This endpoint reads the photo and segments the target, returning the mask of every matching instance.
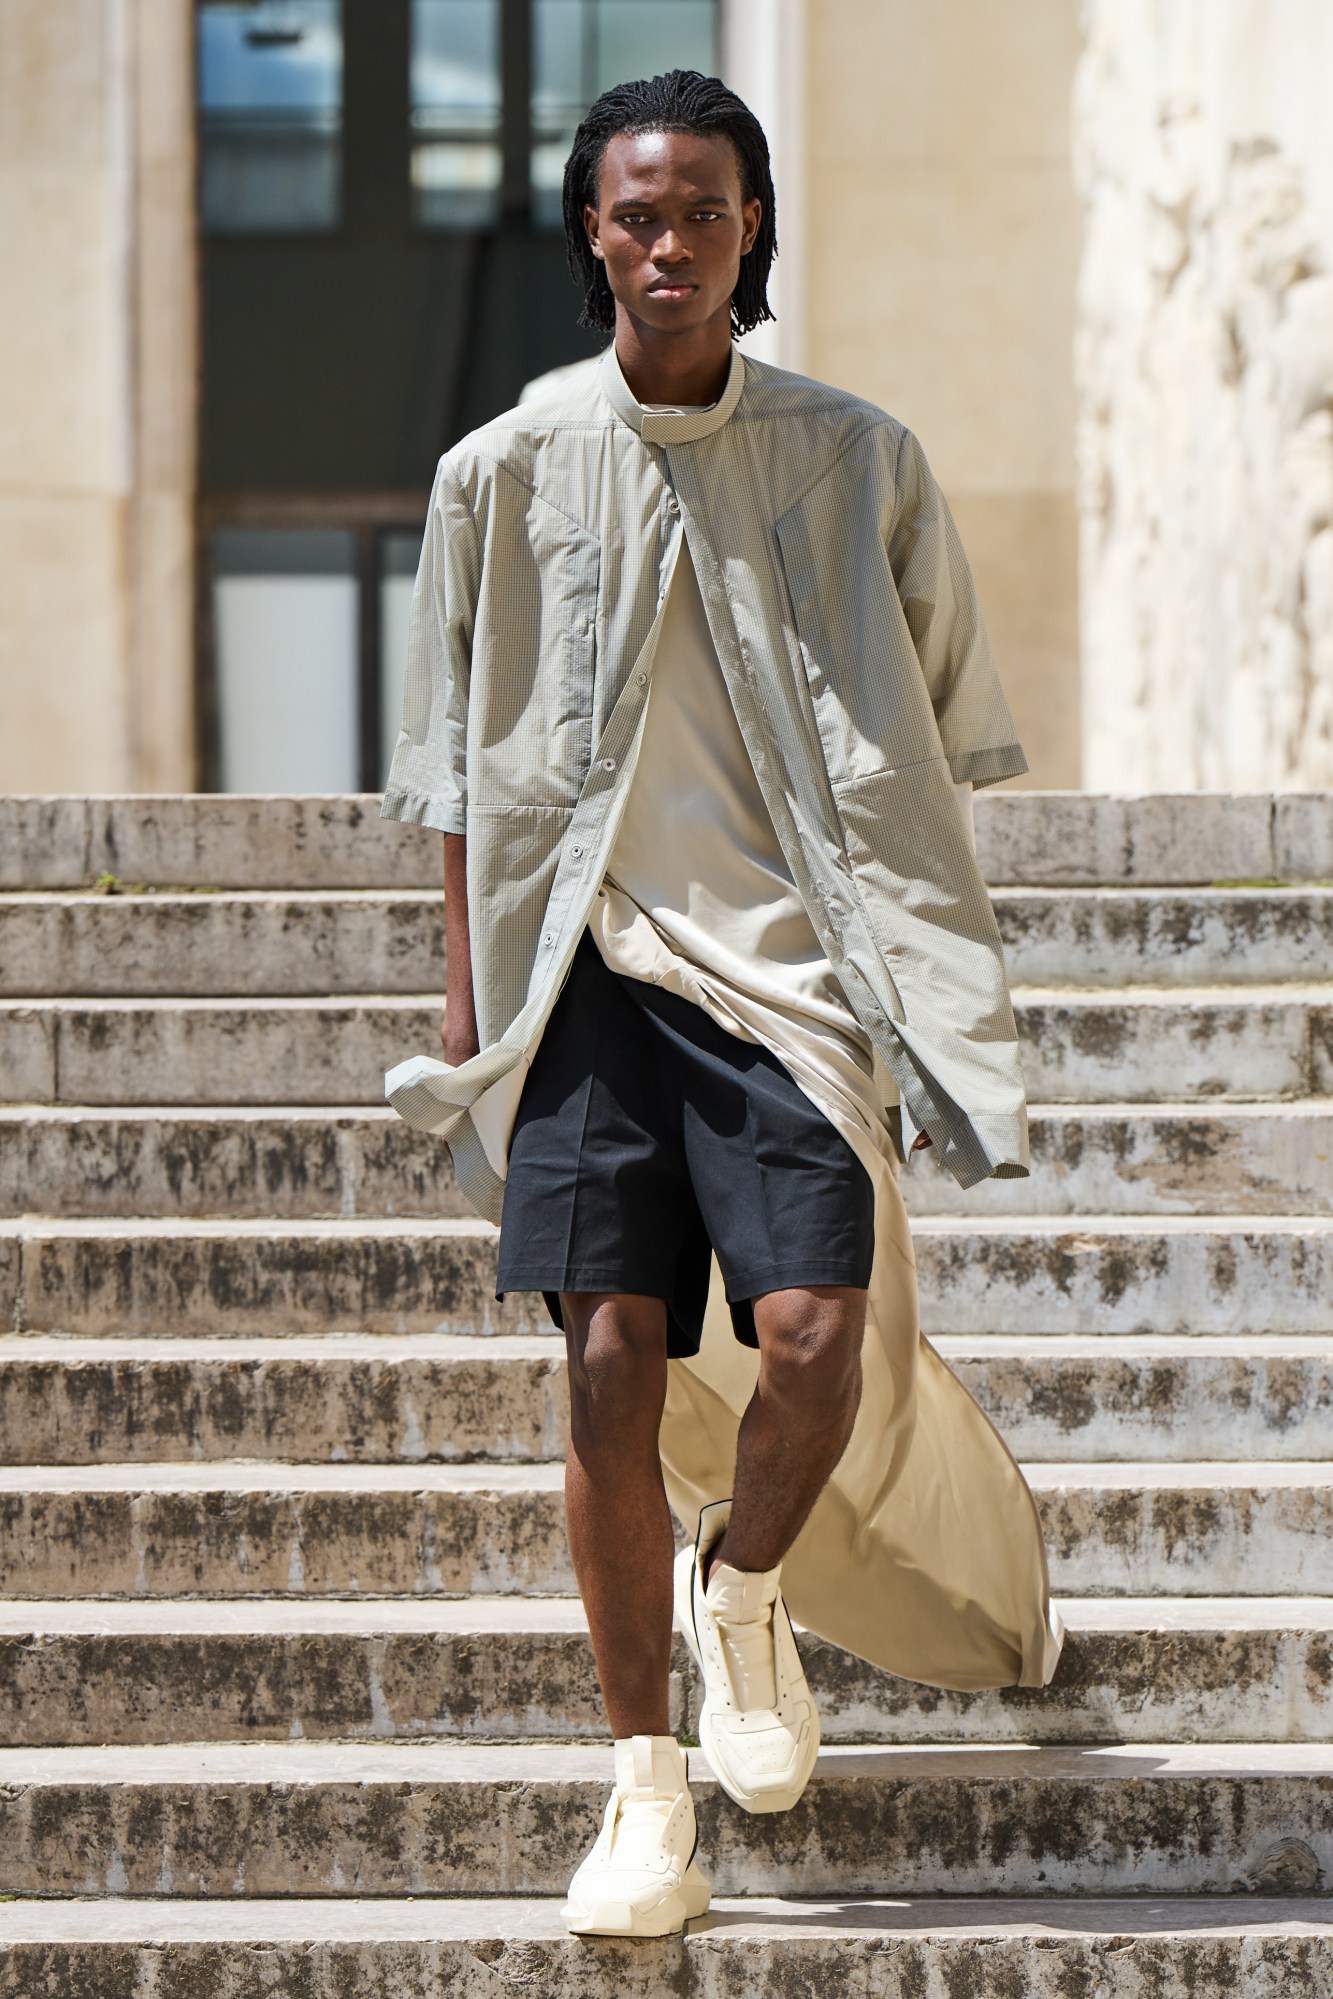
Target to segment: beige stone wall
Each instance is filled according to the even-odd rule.
[[[952,503],[978,579],[987,620],[1032,768],[1029,784],[1062,787],[1079,783],[1074,405],[1071,364],[1080,225],[1068,151],[1070,94],[1078,51],[1077,1],[931,0],[929,7],[900,0],[809,0],[806,31],[807,87],[804,114],[804,367],[886,406],[916,430]]]
[[[0,413],[0,790],[177,789],[192,783],[191,600],[195,361],[189,7],[174,0],[5,0],[0,10]]]
[[[1333,117],[1333,11],[1326,0],[1085,0],[1086,50],[1079,64],[1075,154],[1086,219],[1077,347],[1086,780],[1091,788],[1318,788],[1333,785]]]

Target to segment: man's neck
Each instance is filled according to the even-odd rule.
[[[702,407],[719,400],[726,386],[731,360],[730,321],[698,328],[685,333],[665,335],[638,325],[618,307],[615,341],[617,360],[628,387],[639,402]]]

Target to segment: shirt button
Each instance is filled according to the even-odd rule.
[[[552,947],[555,941],[554,933],[548,931],[543,936],[542,942],[544,947],[548,948]]]
[[[667,500],[667,512],[673,517],[677,516],[680,510],[678,500],[673,496],[669,496]]]
[[[641,688],[647,685],[648,676],[644,673],[639,673],[637,677],[637,683]]]
[[[616,759],[611,757],[607,757],[601,760],[601,767],[608,772],[616,770]]]
[[[577,860],[582,858],[585,850],[583,846],[579,844],[572,844],[569,850],[571,857]]]

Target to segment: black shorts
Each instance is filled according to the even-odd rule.
[[[873,1261],[874,1193],[869,1174],[847,1142],[769,1050],[729,1033],[692,1000],[608,970],[591,935],[585,932],[526,1079],[512,1136],[502,1218],[496,1295],[540,1289],[556,1324],[561,1324],[559,1292],[620,1292],[662,1297],[668,1306],[668,1351],[674,1358],[698,1352],[713,1252],[717,1253],[737,1338],[754,1347],[753,1297],[777,1289],[829,1285],[867,1287]]]

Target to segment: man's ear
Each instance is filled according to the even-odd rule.
[[[600,261],[605,261],[599,238],[599,217],[597,209],[590,205],[585,205],[583,219],[593,256]]]

